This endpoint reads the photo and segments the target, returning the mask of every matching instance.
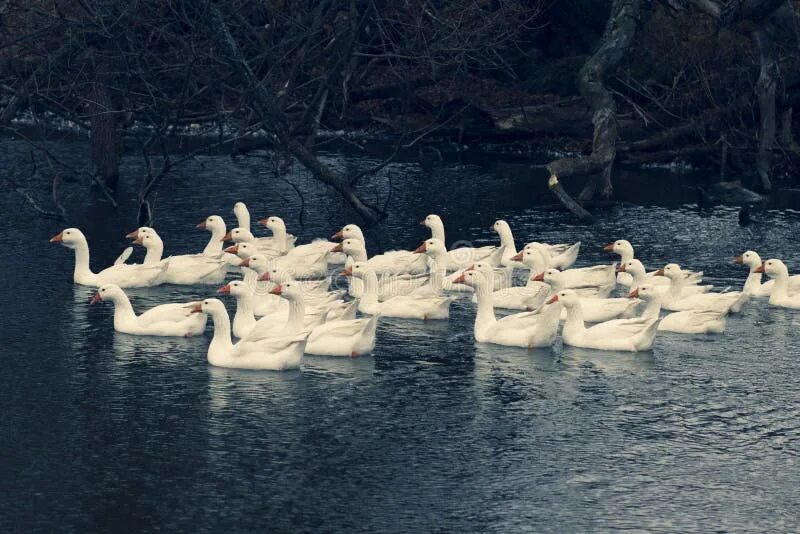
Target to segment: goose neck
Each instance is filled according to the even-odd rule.
[[[85,240],[77,242],[74,248],[75,257],[74,276],[74,280],[79,283],[85,283],[91,280],[97,276],[90,270],[90,255],[88,243]]]
[[[233,349],[233,344],[231,338],[231,324],[227,311],[223,310],[214,310],[209,312],[211,316],[214,327],[214,333],[208,351],[208,359],[223,357],[229,355]]]
[[[445,232],[443,224],[441,221],[435,221],[431,223],[429,227],[431,231],[432,238],[437,239],[445,243]]]
[[[147,249],[145,257],[143,261],[144,264],[155,264],[161,261],[163,254],[163,242],[158,242]]]
[[[128,297],[124,294],[115,296],[112,300],[114,307],[114,317],[113,317],[115,328],[116,329],[120,330],[125,322],[134,320],[136,319],[136,315]]]
[[[364,290],[361,298],[362,304],[373,305],[378,303],[378,285],[377,274],[374,272],[367,272],[363,278]]]
[[[223,250],[223,243],[222,239],[225,234],[225,228],[216,228],[216,227],[211,230],[211,236],[208,243],[204,249],[203,254],[206,255],[213,255],[215,256],[221,254]]]
[[[660,315],[661,305],[660,299],[654,298],[649,301],[642,315],[643,318],[656,318]]]
[[[475,286],[475,291],[477,302],[477,307],[475,323],[475,333],[480,336],[492,325],[497,321],[495,316],[493,302],[493,295],[486,281],[482,281]]]
[[[289,300],[289,312],[286,327],[286,334],[293,334],[300,331],[303,327],[305,314],[305,305],[302,297]]]

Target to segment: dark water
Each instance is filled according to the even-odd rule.
[[[87,306],[91,290],[71,285],[72,253],[46,242],[59,226],[33,216],[10,194],[0,201],[7,222],[0,236],[3,371],[0,375],[0,524],[1,530],[112,531],[122,530],[243,531],[617,531],[796,531],[800,526],[800,410],[797,313],[751,302],[721,336],[659,335],[652,353],[629,354],[556,347],[532,352],[473,343],[471,306],[466,300],[454,305],[450,322],[381,321],[375,355],[358,359],[306,357],[301,371],[282,373],[236,371],[210,367],[204,358],[208,339],[149,339],[113,333],[110,306]],[[508,219],[520,244],[530,240],[583,241],[582,265],[608,260],[599,247],[614,238],[628,237],[649,267],[673,260],[708,273],[715,284],[740,286],[746,274],[729,257],[750,247],[799,269],[796,213],[770,212],[763,222],[742,230],[732,208],[700,213],[683,202],[675,176],[650,172],[645,189],[655,198],[672,201],[673,207],[623,207],[602,213],[596,226],[577,225],[565,215],[535,208],[546,196],[540,174],[524,165],[478,158],[460,165],[409,161],[392,167],[391,217],[368,234],[370,250],[416,246],[427,234],[416,222],[431,211],[443,215],[451,241],[495,242],[489,226],[499,216]],[[233,223],[232,204],[243,199],[257,216],[279,213],[302,239],[328,235],[350,219],[337,200],[295,172],[305,196],[304,228],[299,228],[299,201],[293,190],[264,171],[260,160],[206,158],[185,167],[163,187],[156,204],[157,225],[170,254],[200,251],[208,236],[193,225],[213,212]],[[105,265],[117,255],[135,221],[130,198],[115,213],[102,203],[74,192],[70,210],[91,241],[94,267]],[[136,307],[207,295],[207,288],[166,287],[131,291]],[[354,158],[332,158],[335,165],[357,168],[368,163]],[[19,146],[7,142],[2,157],[7,168]],[[85,154],[79,145],[61,147],[77,161]],[[126,173],[141,172],[130,159]]]

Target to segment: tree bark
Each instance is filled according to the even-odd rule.
[[[106,82],[106,76],[99,72],[95,77],[95,81],[91,84],[90,99],[91,155],[96,179],[111,191],[116,190],[119,179],[119,167],[121,151],[121,141],[118,126],[118,116],[112,94]]]
[[[316,179],[336,190],[364,221],[371,224],[379,221],[382,217],[381,211],[363,201],[350,186],[348,180],[325,165],[300,141],[293,137],[285,114],[280,109],[276,99],[263,84],[259,83],[242,53],[240,48],[231,33],[218,6],[210,1],[207,5],[210,26],[214,36],[224,54],[224,59],[242,80],[246,89],[250,90],[253,98],[252,106],[264,128],[273,134],[278,142],[305,167],[309,170]]]
[[[776,89],[780,74],[779,67],[772,38],[763,26],[753,31],[753,38],[759,51],[760,65],[760,72],[756,88],[759,106],[760,121],[759,128],[759,142],[756,163],[756,169],[760,184],[764,192],[770,192],[772,188],[772,151],[775,145],[776,121]]]

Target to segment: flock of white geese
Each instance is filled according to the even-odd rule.
[[[257,222],[273,234],[257,238],[251,231],[250,213],[241,201],[233,207],[238,226],[228,232],[223,217],[212,215],[196,226],[211,233],[203,252],[163,257],[164,244],[154,228],[142,227],[126,235],[147,251],[141,263],[129,263],[133,248],[129,246],[111,266],[97,273],[91,271],[88,241],[78,228],[67,228],[49,240],[75,251],[74,283],[99,288],[90,302],[109,301],[114,305],[114,329],[127,334],[154,336],[190,336],[203,334],[209,315],[215,328],[206,356],[211,365],[234,368],[276,370],[297,369],[304,354],[357,357],[373,351],[379,317],[393,317],[422,320],[447,320],[453,300],[467,297],[476,303],[474,334],[476,341],[531,349],[553,345],[562,322],[561,337],[564,344],[591,349],[622,351],[649,351],[658,331],[698,334],[724,332],[728,315],[737,312],[750,297],[768,297],[771,305],[800,310],[800,276],[789,276],[787,268],[779,259],[762,260],[755,251],[747,251],[733,260],[750,268],[742,291],[713,292],[713,286],[702,284],[703,273],[688,271],[673,263],[648,273],[627,240],[617,240],[603,249],[620,257],[618,262],[573,269],[581,245],[528,243],[518,252],[509,225],[501,219],[492,224],[500,245],[446,249],[444,224],[438,215],[428,215],[422,222],[433,234],[413,251],[392,251],[369,257],[361,228],[354,224],[346,225],[331,238],[300,245],[279,217],[271,216]],[[222,285],[216,293],[236,298],[236,311],[232,322],[223,301],[212,297],[199,302],[162,304],[137,314],[123,288],[148,287],[164,284]],[[348,289],[331,290],[332,274],[342,265]],[[529,271],[525,286],[513,286],[514,270]],[[618,286],[624,288],[623,298],[609,296]],[[496,309],[520,310],[497,318]],[[241,279],[225,282],[231,273],[241,274]]]

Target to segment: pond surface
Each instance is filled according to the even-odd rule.
[[[113,332],[111,306],[87,306],[92,290],[71,284],[72,252],[46,242],[60,225],[35,217],[15,194],[0,197],[6,230],[0,234],[0,258],[3,263],[0,396],[0,528],[4,531],[373,531],[561,531],[797,531],[800,527],[799,313],[750,302],[719,336],[658,335],[653,352],[630,354],[555,347],[531,351],[476,344],[472,336],[473,306],[465,299],[454,304],[450,322],[381,321],[374,355],[357,359],[306,357],[300,371],[281,373],[239,371],[210,367],[204,358],[209,338],[169,339],[135,337]],[[392,166],[378,188],[384,200],[391,180],[390,218],[367,233],[369,251],[414,247],[429,234],[417,222],[429,212],[443,215],[450,241],[496,242],[490,226],[497,217],[508,219],[519,245],[529,241],[582,241],[581,266],[610,260],[600,247],[614,238],[629,238],[649,268],[673,261],[704,272],[715,285],[740,287],[746,273],[729,259],[749,247],[800,270],[796,213],[768,212],[759,223],[741,229],[735,208],[698,212],[675,184],[684,178],[662,173],[629,173],[623,183],[636,183],[663,206],[620,206],[600,213],[593,227],[536,206],[550,201],[540,172],[523,163],[478,156],[459,164],[409,160]],[[304,195],[303,228],[298,195],[285,183],[273,178],[258,158],[207,157],[185,166],[164,184],[155,205],[158,229],[170,254],[200,251],[208,236],[193,226],[212,212],[233,223],[232,204],[247,201],[255,216],[279,214],[302,240],[329,235],[351,219],[336,197],[292,171]],[[88,234],[95,268],[110,263],[125,244],[124,235],[135,227],[135,184],[125,184],[119,211],[75,191],[67,200],[73,224]],[[215,288],[168,286],[130,291],[136,308],[208,295]],[[13,168],[25,147],[6,141],[0,154],[4,168]],[[84,146],[66,143],[58,149],[68,158],[83,162]],[[331,155],[331,164],[360,168],[369,160]],[[128,158],[126,175],[141,173],[138,159]]]

